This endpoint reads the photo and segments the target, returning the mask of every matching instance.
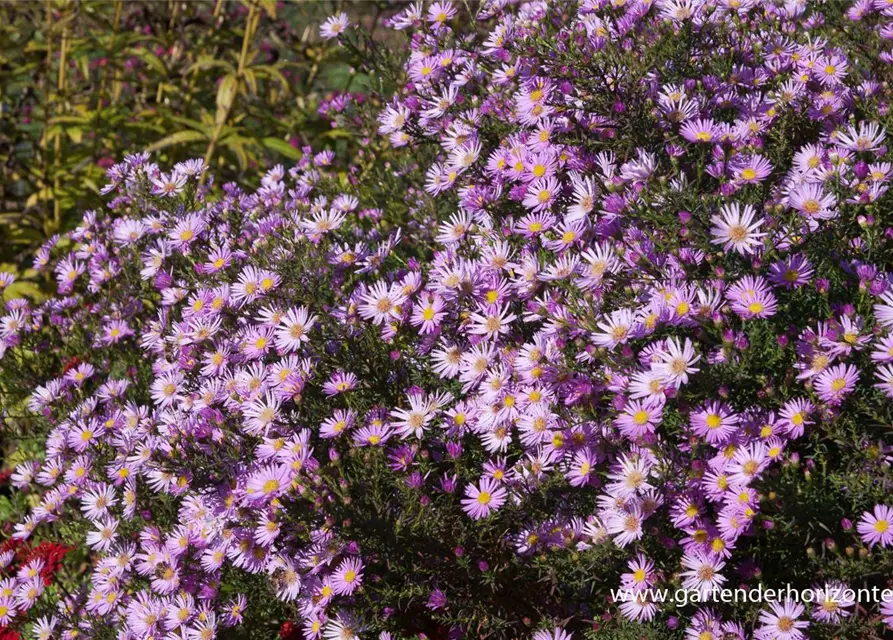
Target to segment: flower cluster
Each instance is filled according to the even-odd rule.
[[[33,608],[47,587],[51,586],[64,558],[73,548],[46,540],[33,547],[15,538],[10,538],[0,546],[0,575],[8,574],[0,580],[0,637],[7,637],[11,640],[19,638],[18,633],[9,629],[17,618],[24,616]],[[42,616],[34,627],[38,633],[48,633],[55,625],[55,620]]]
[[[390,144],[388,159],[333,172],[335,153],[306,150],[296,167],[273,167],[252,194],[228,183],[216,199],[200,183],[201,161],[183,163],[166,172],[140,153],[109,169],[109,210],[87,213],[78,229],[40,249],[34,268],[55,274],[59,295],[39,305],[11,299],[0,323],[0,367],[41,373],[26,402],[45,430],[44,455],[17,466],[10,482],[37,504],[15,527],[14,539],[27,540],[63,523],[74,527],[94,557],[92,576],[64,598],[48,632],[206,640],[248,620],[279,616],[268,635],[293,633],[292,616],[308,638],[488,636],[562,640],[629,623],[676,629],[680,624],[669,604],[652,599],[653,587],[679,586],[706,597],[717,587],[790,579],[790,563],[807,561],[796,580],[845,588],[856,577],[893,569],[890,455],[882,431],[893,419],[893,234],[890,216],[889,88],[880,78],[891,55],[863,51],[891,39],[887,5],[859,1],[847,11],[790,3],[586,0],[575,4],[485,2],[471,27],[449,2],[405,6],[386,23],[409,36],[403,80],[373,126]],[[685,613],[685,636],[795,640],[850,624],[867,634],[885,623],[857,612],[854,600],[831,598],[822,603],[778,602],[744,611],[704,603]],[[343,13],[322,25],[321,35],[350,45],[350,25]],[[633,591],[638,597],[610,603],[605,585]],[[254,588],[274,596],[275,605],[251,600]],[[530,593],[533,581],[551,584],[548,597]],[[802,542],[803,557],[791,558],[791,536]],[[879,609],[893,627],[893,604]]]

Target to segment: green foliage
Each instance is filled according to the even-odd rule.
[[[249,185],[257,180],[258,167],[297,160],[304,145],[345,149],[354,142],[316,113],[320,102],[329,92],[363,91],[369,78],[355,72],[350,54],[318,41],[318,24],[337,7],[335,2],[199,0],[195,1],[55,0],[46,2],[0,3],[0,268],[17,272],[20,282],[8,296],[39,293],[27,268],[14,266],[46,239],[71,228],[82,211],[103,206],[99,193],[107,166],[131,151],[149,149],[157,162],[174,162],[195,157],[204,158],[220,184],[234,179]]]

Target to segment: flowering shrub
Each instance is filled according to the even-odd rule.
[[[373,124],[362,110],[345,118],[370,144],[345,173],[333,172],[334,153],[305,150],[297,166],[272,168],[254,193],[227,183],[218,199],[209,197],[201,160],[159,168],[147,154],[133,154],[108,171],[108,208],[89,212],[75,231],[42,247],[34,267],[54,274],[60,295],[40,305],[13,298],[2,320],[2,365],[10,419],[30,454],[10,476],[17,508],[33,505],[13,527],[16,541],[52,536],[90,549],[93,570],[71,590],[29,603],[4,593],[4,623],[46,637],[207,638],[532,637],[537,640],[656,637],[789,639],[873,636],[893,625],[893,604],[850,599],[845,588],[885,589],[893,572],[890,449],[884,441],[893,417],[893,310],[888,129],[890,15],[885,4],[774,5],[751,2],[485,3],[473,22],[448,3],[408,6],[386,22],[409,37],[402,71],[370,49],[369,72],[390,75],[399,86]],[[825,592],[818,602],[711,600],[714,588],[785,587]],[[321,26],[322,36],[364,52],[347,17],[337,14]],[[691,592],[686,603],[663,601],[655,588]]]

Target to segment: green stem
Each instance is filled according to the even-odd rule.
[[[252,3],[249,9],[236,76],[238,82],[242,81],[250,47],[259,19],[256,4]],[[203,185],[206,179],[209,166],[217,146],[220,135],[229,117],[235,98],[227,106],[223,117],[221,117],[216,124],[204,158],[204,171],[200,179],[199,186]]]

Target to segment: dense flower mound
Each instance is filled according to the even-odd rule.
[[[217,637],[393,638],[400,637],[632,637],[741,638],[866,637],[893,625],[893,603],[850,598],[848,588],[884,589],[893,570],[890,448],[883,442],[893,418],[893,251],[888,63],[893,17],[887,3],[617,2],[488,4],[470,26],[450,3],[405,6],[387,24],[409,32],[409,57],[374,127],[392,145],[385,158],[361,158],[339,173],[334,153],[306,150],[296,167],[273,167],[253,194],[227,184],[218,198],[200,185],[201,161],[158,168],[147,154],[134,154],[109,170],[108,210],[88,212],[77,230],[41,249],[34,266],[57,279],[59,296],[38,305],[11,299],[0,322],[3,376],[20,384],[28,431],[44,442],[40,451],[16,467],[10,482],[34,507],[14,527],[14,540],[61,539],[87,547],[92,568],[75,591],[30,597],[40,583],[32,572],[6,569],[0,587],[0,624],[33,630],[36,637],[205,640]],[[714,588],[783,588],[788,584],[825,594],[816,601],[733,602],[710,599]],[[322,25],[322,34],[356,48],[347,18],[339,14]],[[687,589],[685,605],[657,598],[657,588]]]

